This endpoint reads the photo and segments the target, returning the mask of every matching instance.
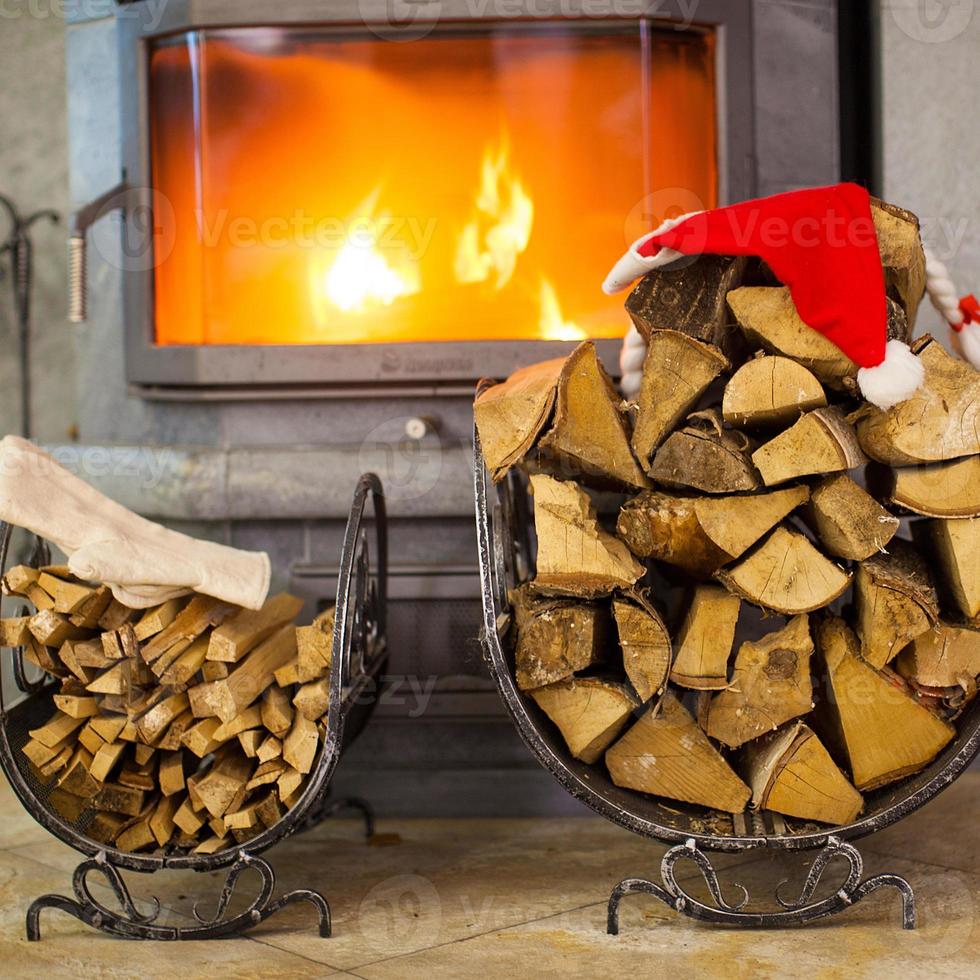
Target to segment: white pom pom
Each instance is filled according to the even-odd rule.
[[[645,341],[636,328],[632,326],[624,337],[623,344],[620,354],[620,367],[621,375],[620,388],[626,398],[631,399],[637,395],[641,386],[643,364],[645,359],[647,346]]]
[[[875,367],[858,369],[857,377],[858,385],[865,399],[872,404],[882,409],[887,409],[911,397],[921,386],[924,380],[924,368],[921,362],[911,351],[909,346],[897,340],[887,342],[885,359]]]
[[[959,331],[958,335],[962,355],[976,370],[980,371],[980,324],[968,323]]]

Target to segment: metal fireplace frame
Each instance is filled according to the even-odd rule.
[[[502,0],[496,4],[475,4],[470,0],[294,0],[271,9],[259,0],[169,0],[151,28],[140,0],[119,5],[117,17],[123,172],[121,190],[107,205],[123,211],[124,255],[143,255],[124,275],[125,354],[127,381],[144,394],[179,389],[191,395],[206,388],[227,390],[259,383],[267,390],[301,385],[340,389],[391,390],[428,383],[433,394],[457,392],[483,375],[505,375],[520,364],[565,355],[573,344],[555,341],[476,341],[355,345],[261,345],[156,346],[153,339],[153,277],[149,243],[137,241],[152,199],[148,121],[148,41],[197,28],[309,25],[326,26],[343,35],[406,41],[418,35],[419,26],[439,22],[433,30],[473,29],[493,23],[518,23],[529,32],[556,20],[579,22],[584,30],[648,20],[659,29],[710,30],[715,32],[720,202],[751,197],[755,193],[752,0],[700,0],[693,25],[682,0],[610,0],[597,6],[594,0]],[[598,342],[607,364],[617,364],[617,340]]]

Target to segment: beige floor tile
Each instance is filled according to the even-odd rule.
[[[3,821],[0,836],[0,848],[11,848],[48,838],[48,833],[23,808],[4,774],[0,774],[0,813]]]

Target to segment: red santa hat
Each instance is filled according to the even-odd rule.
[[[847,183],[780,194],[709,211],[697,212],[664,222],[659,228],[637,240],[611,270],[602,288],[612,294],[650,271],[698,254],[749,255],[763,259],[789,290],[801,320],[835,344],[860,367],[856,379],[865,399],[883,409],[908,399],[923,384],[924,368],[905,343],[887,340],[887,311],[884,277],[867,191],[856,184]]]

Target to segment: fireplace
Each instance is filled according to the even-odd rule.
[[[338,792],[369,796],[382,813],[553,812],[567,807],[566,797],[527,757],[502,709],[477,644],[481,610],[473,515],[471,405],[474,380],[569,351],[581,337],[593,337],[613,374],[627,316],[599,287],[608,266],[634,237],[664,215],[839,177],[835,18],[824,0],[492,0],[284,0],[274,7],[249,0],[139,0],[118,5],[113,18],[82,20],[68,29],[72,199],[80,206],[124,180],[121,212],[91,230],[88,322],[78,328],[79,443],[62,456],[112,497],[183,530],[271,553],[275,586],[317,603],[334,590],[348,490],[362,470],[378,470],[389,495],[391,672],[401,676],[337,775]]]

